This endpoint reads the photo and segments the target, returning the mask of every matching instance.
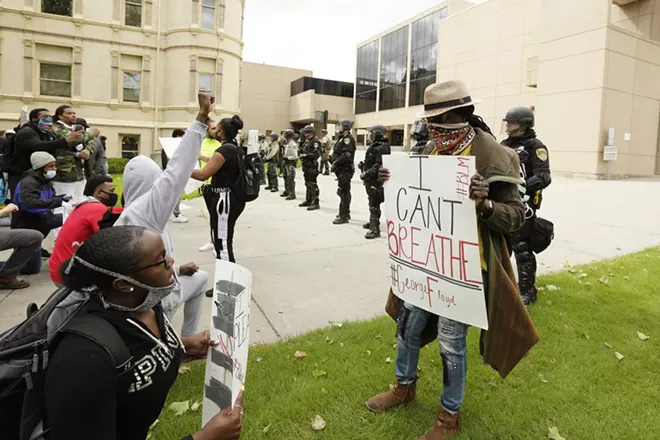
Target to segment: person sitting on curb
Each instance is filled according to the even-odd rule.
[[[20,210],[12,216],[12,229],[30,229],[39,231],[45,239],[51,230],[62,226],[62,214],[54,214],[53,210],[62,206],[62,203],[71,200],[71,195],[62,195],[56,196],[52,181],[57,172],[55,157],[45,152],[34,152],[31,157],[32,170],[28,171],[24,177],[17,186],[14,202]],[[42,248],[42,258],[49,258],[51,254]]]
[[[167,224],[189,180],[199,156],[202,143],[208,127],[206,123],[215,103],[215,97],[200,93],[198,97],[200,108],[197,118],[188,129],[175,153],[171,157],[164,172],[150,157],[138,156],[130,160],[125,168],[123,176],[124,188],[124,210],[114,226],[124,226],[129,225],[145,227],[158,232],[164,241],[168,256],[174,258],[174,245]],[[189,337],[195,334],[201,314],[204,295],[210,276],[193,263],[173,266],[179,282],[179,287],[163,301],[163,308],[168,318],[172,318],[179,307],[184,304],[184,319],[181,333],[183,337]]]
[[[104,221],[114,218],[115,222],[124,209],[115,207],[118,201],[118,196],[115,192],[112,176],[94,175],[87,181],[84,191],[84,198],[74,202],[74,210],[67,218],[57,238],[52,255],[49,261],[50,278],[59,288],[63,284],[60,272],[60,267],[63,261],[73,256],[75,249],[83,243],[93,234],[106,227],[112,226],[113,221]]]
[[[3,228],[0,231],[0,252],[11,249],[15,250],[4,264],[0,270],[0,289],[7,289],[14,290],[27,288],[31,284],[26,280],[19,280],[17,277],[23,267],[29,262],[41,245],[44,236],[38,231],[26,229],[15,229],[7,230]],[[0,216],[16,213],[19,209],[17,205],[10,203],[0,211]]]

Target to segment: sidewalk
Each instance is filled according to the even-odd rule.
[[[369,217],[365,191],[357,175],[353,180],[352,222],[348,225],[336,226],[331,223],[336,215],[339,201],[334,176],[319,176],[322,210],[311,212],[297,206],[304,194],[304,184],[298,171],[297,182],[298,201],[286,203],[278,194],[263,192],[257,201],[250,203],[239,220],[234,245],[238,262],[253,272],[252,342],[266,343],[325,326],[331,321],[367,319],[383,313],[389,278],[389,268],[385,238],[373,241],[365,241],[362,225]],[[578,264],[629,253],[660,244],[660,180],[598,181],[557,178],[544,194],[544,204],[540,215],[555,222],[557,236],[550,249],[539,257],[539,272],[544,273],[561,269],[565,263]],[[214,252],[200,253],[197,248],[209,240],[208,220],[204,217],[203,200],[187,201],[183,214],[190,218],[190,224],[170,226],[175,242],[176,256],[179,263],[195,262],[212,275],[214,268]],[[33,286],[27,290],[11,292],[0,290],[0,331],[24,319],[27,304],[31,302],[42,303],[54,289],[45,266],[40,275],[29,278]],[[206,302],[200,328],[208,327],[211,301],[205,298]]]

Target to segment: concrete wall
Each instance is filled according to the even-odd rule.
[[[511,1],[491,0],[481,5],[462,11],[440,22],[439,31],[437,79],[439,82],[456,79],[464,81],[473,97],[482,99],[481,103],[476,106],[477,112],[494,131],[499,134],[502,119],[510,107],[536,105],[536,78],[535,71],[538,63],[540,24],[542,0],[515,0]],[[456,35],[461,35],[461,44],[456,44]]]
[[[263,64],[243,62],[243,79],[241,87],[241,112],[245,125],[244,130],[256,129],[262,132],[271,130],[279,134],[280,129],[290,127],[291,116],[290,105],[290,86],[291,82],[305,76],[312,76],[312,71],[288,68]]]
[[[139,28],[124,26],[123,2],[118,0],[95,1],[91,0],[75,0],[73,18],[42,13],[40,0],[2,0],[0,14],[0,129],[15,127],[21,106],[49,108],[53,112],[60,104],[74,105],[78,114],[108,137],[108,155],[119,155],[121,134],[140,136],[140,153],[148,155],[159,149],[157,137],[170,134],[173,128],[185,128],[195,116],[197,108],[196,96],[199,85],[199,73],[214,75],[214,92],[217,96],[216,115],[221,116],[235,114],[239,111],[239,91],[242,45],[242,14],[243,4],[241,0],[226,0],[224,24],[217,13],[217,30],[200,29],[200,2],[182,2],[178,0],[143,0],[143,26]],[[72,97],[41,96],[39,84],[39,62],[63,63],[72,66]],[[141,72],[140,103],[124,102],[122,90],[124,70]]]

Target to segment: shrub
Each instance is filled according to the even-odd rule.
[[[125,167],[130,159],[122,158],[108,158],[108,170],[109,174],[123,174]]]

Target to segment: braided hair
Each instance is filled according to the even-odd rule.
[[[97,267],[121,274],[127,274],[140,265],[142,250],[140,239],[147,229],[139,226],[119,226],[102,230],[88,238],[80,247],[74,255]],[[75,290],[80,290],[94,286],[104,289],[111,286],[115,278],[98,272],[70,259],[62,263],[60,270],[64,285],[68,288]]]
[[[453,111],[462,117],[474,128],[478,128],[483,131],[489,133],[491,136],[495,137],[490,128],[480,116],[474,114],[475,108],[474,106],[469,106],[456,109]]]

